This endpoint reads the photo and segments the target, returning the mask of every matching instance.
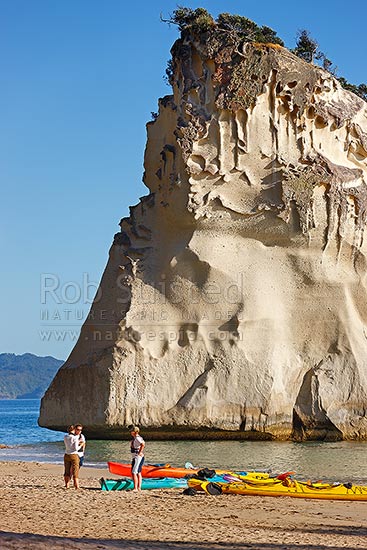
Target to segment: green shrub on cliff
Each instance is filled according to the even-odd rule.
[[[227,13],[223,13],[218,16],[216,21],[219,29],[235,32],[242,39],[255,42],[280,44],[279,45],[284,46],[284,42],[276,35],[276,31],[267,26],[260,27],[253,21],[245,17],[238,15],[232,15]]]
[[[170,23],[176,24],[181,32],[188,30],[194,33],[201,33],[206,32],[215,26],[215,22],[211,15],[203,8],[194,9],[179,6],[173,13],[168,21]]]
[[[365,101],[367,101],[367,85],[363,83],[359,84],[358,86],[350,83],[344,78],[342,77],[338,77],[339,82],[340,82],[343,87],[344,88],[352,92],[358,96]]]
[[[277,36],[275,31],[269,27],[265,26],[260,27],[253,21],[245,17],[238,15],[232,15],[228,13],[221,13],[215,21],[205,8],[200,8],[194,9],[178,6],[168,20],[161,20],[177,25],[181,32],[190,32],[194,34],[201,34],[215,29],[217,30],[236,34],[239,39],[243,39],[249,41],[267,43],[274,43],[284,46],[283,41]]]

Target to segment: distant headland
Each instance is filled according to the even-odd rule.
[[[38,398],[42,397],[48,386],[58,370],[64,361],[50,356],[41,357],[30,353],[19,355],[11,353],[2,353],[0,356],[0,399],[15,399]]]

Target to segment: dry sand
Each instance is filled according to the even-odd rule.
[[[178,489],[146,491],[139,494],[122,492],[101,492],[98,481],[100,477],[111,477],[106,470],[83,468],[81,474],[82,488],[78,491],[72,488],[63,489],[62,467],[48,464],[15,462],[0,462],[0,549],[77,550],[128,548],[144,549],[207,550],[214,548],[223,550],[248,548],[262,550],[293,549],[367,549],[367,503],[298,500],[287,497],[279,498],[248,497],[232,495],[213,497],[202,494],[194,497],[183,496]]]

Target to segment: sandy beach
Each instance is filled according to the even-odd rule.
[[[178,489],[147,491],[138,494],[126,492],[102,492],[99,488],[99,477],[112,477],[107,470],[85,468],[81,470],[81,490],[63,489],[62,466],[40,463],[0,462],[0,549],[73,549],[78,550],[128,548],[145,549],[206,550],[218,548],[229,550],[245,548],[267,550],[306,548],[314,549],[367,548],[367,503],[302,500],[304,499],[246,497],[235,495],[212,497],[203,494],[192,497],[184,496]]]

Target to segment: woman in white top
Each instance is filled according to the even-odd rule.
[[[64,436],[65,451],[64,458],[64,474],[65,488],[69,488],[69,484],[72,475],[73,479],[74,486],[77,490],[79,487],[79,481],[78,477],[79,471],[79,457],[78,453],[79,443],[79,433],[77,436],[75,433],[75,427],[72,425],[68,427],[68,434]]]
[[[133,427],[130,432],[132,438],[130,447],[132,455],[132,476],[134,483],[134,491],[140,491],[142,482],[142,475],[141,473],[144,462],[144,454],[145,442],[143,438],[139,435],[140,430],[139,427]]]

